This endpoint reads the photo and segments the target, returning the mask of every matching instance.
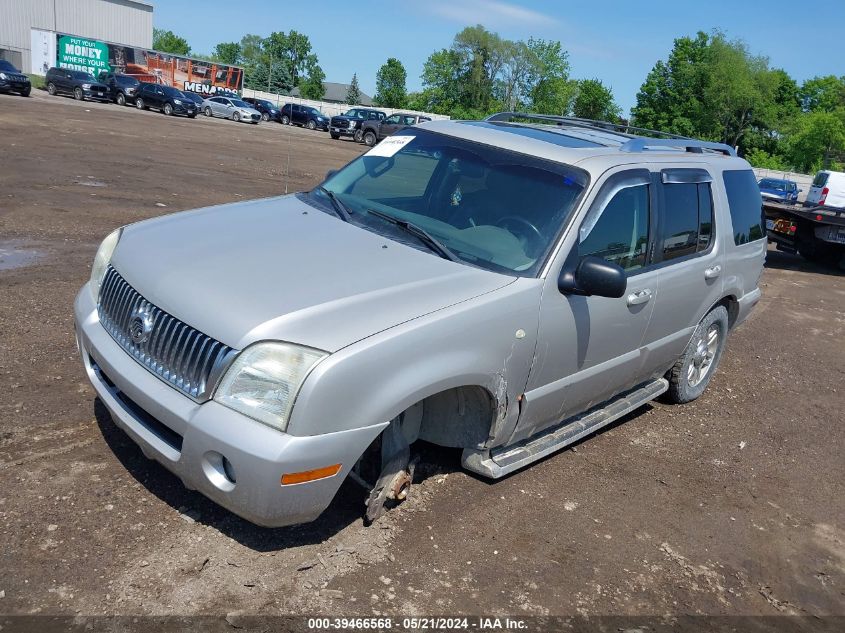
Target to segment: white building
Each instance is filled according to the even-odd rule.
[[[6,59],[27,74],[32,72],[31,49],[34,41],[33,30],[63,33],[142,48],[152,48],[153,30],[153,4],[146,0],[0,0],[0,59]]]

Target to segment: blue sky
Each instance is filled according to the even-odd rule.
[[[612,87],[617,100],[626,112],[634,105],[637,90],[656,61],[667,57],[674,38],[719,28],[731,37],[744,39],[753,53],[769,56],[772,66],[783,68],[800,82],[815,75],[845,75],[845,55],[841,51],[842,34],[835,25],[845,24],[844,0],[817,0],[809,5],[779,0],[637,1],[606,0],[602,2],[487,0],[387,0],[376,2],[337,0],[290,2],[275,0],[250,0],[242,2],[207,0],[154,0],[154,26],[169,29],[187,38],[194,51],[209,53],[217,42],[238,40],[246,33],[262,34],[293,29],[307,34],[329,81],[347,83],[356,72],[363,91],[374,95],[376,71],[390,55],[401,59],[408,72],[408,90],[419,90],[422,65],[431,52],[450,45],[455,33],[465,26],[479,23],[509,39],[541,38],[559,40],[569,52],[573,78],[598,78]]]

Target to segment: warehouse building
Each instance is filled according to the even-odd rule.
[[[153,35],[153,4],[145,0],[0,0],[0,59],[6,59],[26,73],[44,74],[40,68],[32,69],[33,48],[39,46],[39,37],[42,41],[46,32],[71,34],[86,38],[119,43],[140,48],[151,48]]]

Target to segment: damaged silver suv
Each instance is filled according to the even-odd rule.
[[[504,112],[483,121],[431,121],[391,136],[308,192],[181,213],[125,226],[105,238],[74,306],[78,342],[87,375],[117,424],[153,459],[220,505],[259,525],[276,526],[310,521],[324,511],[347,476],[368,488],[366,519],[373,520],[408,494],[413,480],[413,443],[418,440],[463,449],[462,466],[489,478],[500,478],[574,442],[660,395],[677,404],[697,399],[714,375],[730,331],[745,319],[757,301],[767,241],[759,190],[750,166],[727,146],[584,120]]]

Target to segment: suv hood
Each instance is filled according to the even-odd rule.
[[[352,225],[310,206],[294,195],[188,211],[127,226],[111,261],[116,270],[150,302],[210,336],[238,350],[257,340],[283,340],[332,352],[385,329],[508,285],[515,278],[452,262]]]

